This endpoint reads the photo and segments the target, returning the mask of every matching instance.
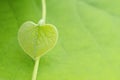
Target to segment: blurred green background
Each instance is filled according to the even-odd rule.
[[[46,0],[47,2],[47,23],[55,24],[58,29],[59,33],[59,39],[57,44],[55,48],[43,57],[42,58],[40,62],[40,68],[39,66],[38,76],[37,80],[120,80],[120,24],[120,0]],[[37,23],[41,17],[41,0],[0,0],[0,80],[31,80],[31,77],[34,64],[34,61],[27,55],[24,52],[18,44],[17,35],[18,30],[21,24],[26,21],[29,20],[33,21]]]

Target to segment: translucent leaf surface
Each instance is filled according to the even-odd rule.
[[[18,40],[21,46],[26,53],[34,59],[35,59],[39,58],[55,46],[56,43],[58,38],[58,34],[57,30],[55,26],[50,24],[38,25],[31,21],[28,21],[26,22],[21,26],[19,31],[18,32]]]

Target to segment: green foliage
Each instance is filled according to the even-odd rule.
[[[25,52],[35,60],[39,58],[47,52],[52,48],[54,47],[57,41],[58,35],[57,29],[52,25],[50,24],[39,25],[34,23],[35,22],[29,21],[26,22],[21,26],[19,31],[18,34],[18,40],[21,46]]]
[[[57,27],[59,31],[59,38],[57,46],[51,51],[47,54],[41,58],[38,74],[37,80],[120,80],[120,75],[119,77],[120,71],[119,65],[120,59],[120,48],[119,50],[120,42],[120,17],[119,19],[120,14],[119,5],[120,1],[118,0],[59,0],[61,1],[53,0],[47,0],[47,22],[57,25]],[[35,22],[36,24],[41,17],[41,15],[40,0],[1,0],[0,3],[0,59],[0,80],[31,80],[32,70],[33,72],[34,61],[27,55],[24,52],[20,47],[18,43],[17,37],[17,33],[19,28],[22,23],[29,20]]]

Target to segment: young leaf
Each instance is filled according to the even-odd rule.
[[[36,59],[42,56],[43,55],[52,48],[53,48],[56,43],[57,39],[58,39],[58,35],[57,30],[54,25],[49,24],[39,25],[38,25],[31,21],[28,21],[24,23],[20,28],[18,34],[18,39],[21,46],[25,52],[35,60]]]

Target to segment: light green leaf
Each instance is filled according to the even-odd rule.
[[[54,25],[48,24],[39,25],[34,23],[35,22],[29,21],[26,22],[21,26],[19,31],[18,34],[18,40],[21,46],[25,52],[35,60],[39,58],[55,46],[56,43],[58,38],[58,33],[56,27]]]
[[[54,49],[47,54],[42,57],[40,63],[37,80],[120,80],[120,69],[119,65],[120,61],[120,25],[120,4],[120,0],[59,0],[61,1],[55,0],[47,0],[47,23],[55,24],[59,32],[59,38],[58,43]],[[17,36],[18,30],[21,24],[26,21],[30,20],[36,23],[41,17],[41,9],[40,0],[1,0],[0,3],[0,80],[31,80],[32,70],[33,72],[34,61],[27,55],[25,53],[21,48],[18,43]]]

